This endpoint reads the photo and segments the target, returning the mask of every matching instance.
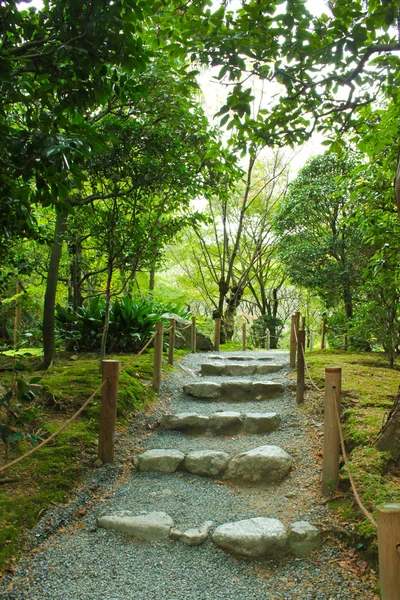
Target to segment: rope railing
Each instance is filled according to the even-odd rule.
[[[311,384],[319,393],[323,393],[324,389],[319,387],[314,381],[311,375],[306,358],[305,353],[304,346],[305,345],[301,344],[301,348],[304,359],[304,364]]]
[[[56,431],[36,446],[26,453],[7,464],[0,467],[0,474],[15,466],[27,458],[31,456],[51,442],[76,419],[85,409],[99,392],[100,392],[107,382],[105,378],[102,382],[93,392],[80,408]],[[135,362],[138,358],[148,347],[154,339],[157,333],[154,333],[145,345],[127,364],[120,368],[119,373],[123,372],[127,368]]]
[[[371,524],[377,529],[377,523],[370,512],[368,510],[363,503],[357,489],[353,478],[351,472],[344,441],[344,436],[339,412],[337,395],[336,388],[333,388],[335,399],[334,405],[339,435],[341,449],[343,458],[347,471],[351,487],[356,501],[361,511]]]
[[[78,410],[75,414],[71,417],[55,432],[48,438],[20,457],[16,458],[16,459],[0,468],[0,474],[23,461],[27,457],[31,456],[39,450],[48,444],[67,427],[71,423],[77,418],[90,403],[96,395],[103,387],[106,383],[106,380],[104,380]]]
[[[302,343],[300,344],[304,360],[304,365],[306,370],[311,384],[316,390],[317,391],[321,393],[325,390],[324,389],[319,387],[314,381],[311,375],[306,358],[304,344]],[[298,337],[296,328],[294,328],[294,332],[296,343],[297,346],[298,344]]]
[[[190,327],[192,327],[192,323],[189,323],[187,326],[178,328],[179,327],[176,327],[176,331],[182,331],[188,329]]]
[[[154,339],[157,334],[158,333],[154,333],[152,336],[141,350],[130,360],[129,360],[127,364],[120,368],[120,373],[122,372],[137,360],[137,359],[148,347]]]

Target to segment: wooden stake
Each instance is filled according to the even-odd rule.
[[[154,366],[152,386],[154,391],[157,393],[160,391],[162,376],[162,362],[163,354],[162,356],[163,346],[164,323],[160,322],[161,323],[156,323],[156,335],[154,339]]]
[[[322,351],[325,347],[325,340],[326,326],[326,322],[324,318],[322,322],[321,340],[321,344],[320,348]]]
[[[168,362],[172,366],[174,362],[174,350],[175,340],[176,320],[174,319],[170,319],[170,324],[169,341]]]
[[[341,381],[342,369],[339,367],[325,368],[325,397],[324,420],[324,435],[323,458],[322,491],[325,496],[331,495],[336,489],[339,477],[339,462],[340,444],[339,431],[336,414],[335,403],[336,402],[340,415],[341,393]]]
[[[265,346],[266,350],[270,350],[270,330],[268,329],[266,329],[266,341]]]
[[[246,323],[243,323],[242,326],[242,350],[245,351],[247,346],[247,336],[246,327]]]
[[[314,331],[310,330],[309,337],[309,349],[311,353],[313,350],[313,345],[314,341],[313,336],[313,332]]]
[[[297,376],[296,397],[296,401],[298,405],[304,402],[305,373],[305,362],[303,353],[305,340],[305,330],[299,330],[297,335],[298,335],[297,363]]]
[[[295,368],[296,364],[296,345],[297,345],[295,332],[296,328],[296,316],[292,314],[291,321],[290,346],[290,368]]]
[[[191,351],[192,353],[196,353],[196,317],[192,315],[191,339]]]
[[[394,503],[390,504],[384,504],[377,506],[378,543],[380,583],[382,600],[400,600],[400,503]]]
[[[216,351],[220,351],[220,346],[221,326],[221,318],[216,318],[215,321],[214,341],[214,347]]]
[[[119,371],[119,361],[113,360],[102,360],[102,380],[107,382],[102,389],[100,416],[98,448],[98,458],[104,463],[114,463],[114,443],[117,408]]]

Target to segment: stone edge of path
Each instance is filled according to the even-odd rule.
[[[183,392],[195,398],[207,400],[221,399],[234,402],[238,401],[261,400],[270,398],[282,393],[285,387],[281,383],[274,381],[254,381],[232,380],[219,383],[211,381],[192,382],[183,386]]]
[[[251,362],[241,363],[237,361],[230,363],[223,363],[221,360],[214,363],[210,362],[199,364],[201,376],[225,376],[236,377],[256,375],[263,375],[280,372],[283,369],[284,365],[278,364],[269,364],[264,361],[260,365],[255,361]]]
[[[262,517],[257,517],[218,525],[212,534],[212,540],[215,546],[236,555],[253,558],[273,556],[274,557],[290,554],[297,556],[302,556],[320,548],[322,543],[321,532],[317,527],[306,521],[292,522],[287,530],[283,523],[277,519]],[[98,527],[128,535],[147,541],[160,541],[169,538],[183,543],[189,546],[199,546],[207,540],[210,532],[214,525],[213,521],[208,521],[197,527],[189,529],[183,532],[176,528],[172,517],[165,512],[157,511],[136,515],[132,512],[126,510],[100,516],[97,521]]]
[[[281,416],[276,412],[269,412],[259,413],[251,412],[245,413],[226,411],[221,410],[207,416],[196,413],[167,413],[162,416],[161,421],[161,427],[167,430],[173,430],[187,432],[197,434],[206,433],[211,433],[217,435],[230,435],[234,433],[264,434],[277,430],[281,422]]]
[[[228,481],[262,486],[285,479],[289,474],[292,468],[292,457],[279,446],[271,445],[264,445],[230,456],[226,453],[215,450],[207,450],[193,451],[186,454],[174,449],[151,449],[137,455],[133,458],[133,467],[140,472],[153,471],[167,473],[173,473],[179,470],[202,476],[218,477]]]

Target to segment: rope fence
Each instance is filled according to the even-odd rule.
[[[342,455],[347,471],[352,490],[357,503],[361,511],[371,524],[377,529],[377,523],[370,512],[368,510],[363,503],[356,487],[350,468],[349,462],[346,451],[342,426],[340,418],[339,410],[338,405],[338,400],[336,388],[333,388],[334,392],[334,404],[337,424],[339,433],[340,443]]]
[[[323,390],[314,381],[309,370],[305,354],[305,322],[303,317],[301,330],[299,329],[300,313],[296,313],[292,317],[290,340],[290,366],[297,369],[296,402],[304,402],[304,383],[306,370],[313,387],[320,393],[324,392],[324,424],[323,441],[322,492],[327,498],[331,497],[339,482],[340,452],[346,468],[353,496],[362,514],[377,532],[379,563],[379,576],[382,600],[400,600],[400,503],[393,502],[376,506],[376,520],[365,505],[357,489],[350,467],[350,463],[346,450],[343,430],[340,415],[342,369],[338,367],[325,367],[325,386]],[[321,333],[325,334],[325,321]]]
[[[178,328],[177,326],[176,329],[178,331],[183,331],[191,327],[192,327],[192,323],[189,323],[187,326]]]
[[[120,368],[119,372],[121,373],[122,372],[137,360],[138,357],[143,354],[143,353],[148,347],[154,339],[156,335],[156,333],[154,333],[146,344],[127,364]]]
[[[106,381],[104,380],[95,390],[74,415],[67,420],[61,427],[48,438],[20,457],[7,464],[0,468],[0,474],[23,461],[24,459],[29,457],[48,444],[58,435],[72,423],[83,411],[87,407],[97,394],[105,385]]]
[[[154,340],[154,362],[152,388],[157,394],[160,388],[162,376],[164,334],[169,334],[169,345],[168,360],[169,364],[173,364],[175,337],[175,332],[192,328],[191,342],[192,352],[196,350],[196,322],[193,316],[192,321],[186,326],[177,329],[175,319],[171,319],[169,328],[164,330],[164,322],[156,323],[156,330],[140,351],[136,354],[123,366],[116,360],[103,360],[101,364],[102,368],[102,382],[82,405],[59,429],[26,453],[0,468],[0,474],[15,466],[50,443],[75,420],[80,416],[98,393],[102,393],[100,412],[98,457],[103,462],[113,462],[114,456],[114,442],[119,382],[119,375],[134,363],[146,350]]]

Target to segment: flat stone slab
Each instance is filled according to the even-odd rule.
[[[276,372],[282,369],[282,365],[274,364],[258,364],[254,362],[250,364],[249,363],[241,364],[238,363],[234,364],[227,364],[220,361],[217,363],[204,363],[200,365],[200,371],[202,376],[237,376],[235,377],[250,376],[256,374],[261,375]]]
[[[103,516],[98,519],[98,526],[109,530],[113,530],[140,538],[141,539],[151,541],[166,539],[170,534],[171,528],[175,525],[172,519],[166,512],[152,512],[141,515],[135,515],[130,511],[120,511],[113,514]]]
[[[271,381],[261,381],[259,382],[253,382],[252,388],[253,394],[257,397],[261,396],[262,397],[269,397],[283,392],[284,388],[282,384],[277,382]]]
[[[207,429],[209,425],[209,417],[195,413],[177,413],[175,414],[165,414],[162,416],[161,423],[162,427],[168,430],[188,430],[186,429],[202,430]]]
[[[256,365],[256,374],[262,375],[266,374],[273,373],[280,371],[283,367],[283,365],[275,364],[258,364],[260,365]]]
[[[238,355],[236,356],[226,357],[226,360],[231,361],[242,361],[242,362],[258,360],[255,357],[246,355]]]
[[[189,433],[203,433],[207,432],[217,435],[227,435],[242,432],[253,434],[264,434],[275,430],[279,427],[281,420],[279,414],[275,412],[261,413],[242,413],[230,411],[219,411],[208,416],[200,415],[196,413],[188,413],[166,414],[162,417],[161,424],[165,429],[172,430],[185,431]]]
[[[232,376],[236,376],[240,377],[243,376],[249,376],[255,374],[257,370],[257,364],[241,364],[237,363],[235,364],[230,364],[226,365],[224,370],[223,375]]]
[[[220,384],[212,382],[199,382],[197,383],[193,383],[183,386],[183,390],[185,393],[197,398],[208,399],[220,398],[222,390]]]
[[[203,450],[199,451],[195,451],[191,452],[186,456],[184,464],[184,469],[190,473],[205,476],[216,476],[225,471],[228,463],[229,457],[228,453],[211,450]]]
[[[267,484],[284,479],[290,472],[292,465],[292,460],[289,454],[279,447],[274,445],[265,445],[236,455],[231,458],[223,477],[223,479],[246,483]]]
[[[209,363],[204,363],[200,365],[200,372],[202,376],[220,376],[224,374],[225,369],[226,365],[222,362],[217,363],[219,364]]]
[[[281,480],[287,476],[291,469],[293,459],[281,448],[274,445],[265,445],[230,457],[227,453],[214,450],[203,450],[190,452],[186,457],[180,452],[176,450],[166,449],[149,450],[136,457],[139,471],[159,471],[172,473],[179,467],[187,472],[199,475],[213,477],[218,476],[225,480],[241,483],[264,485]]]
[[[198,546],[205,542],[208,536],[210,530],[214,524],[212,521],[208,521],[197,528],[193,528],[186,530],[183,532],[177,529],[172,529],[169,536],[173,539],[178,540],[189,546]]]
[[[227,523],[218,527],[214,532],[212,536],[213,543],[218,547],[236,554],[250,557],[275,556],[283,553],[287,548],[288,536],[282,522],[276,519],[258,517],[231,523]]]
[[[226,411],[221,411],[211,415],[209,418],[209,428],[217,434],[223,434],[229,432],[237,431],[243,428],[244,418],[242,414],[238,412]]]
[[[157,471],[169,473],[175,472],[184,460],[185,456],[182,452],[172,449],[153,449],[144,452],[138,456],[138,467],[139,471]]]
[[[196,398],[205,399],[222,399],[225,401],[251,401],[255,399],[263,399],[274,396],[282,392],[284,388],[282,384],[274,381],[263,381],[255,382],[243,380],[230,380],[219,383],[207,381],[188,384],[183,387],[184,392]]]
[[[231,381],[227,381],[221,382],[221,386],[222,394],[225,399],[229,401],[244,401],[253,399],[252,388],[252,381],[234,380]]]
[[[268,433],[275,430],[280,426],[281,418],[279,414],[275,412],[271,412],[269,413],[244,413],[244,419],[243,430],[248,433],[253,434],[261,434]]]
[[[296,556],[300,556],[311,552],[320,548],[322,543],[322,538],[320,530],[307,521],[298,521],[291,524],[289,530],[289,551]]]

